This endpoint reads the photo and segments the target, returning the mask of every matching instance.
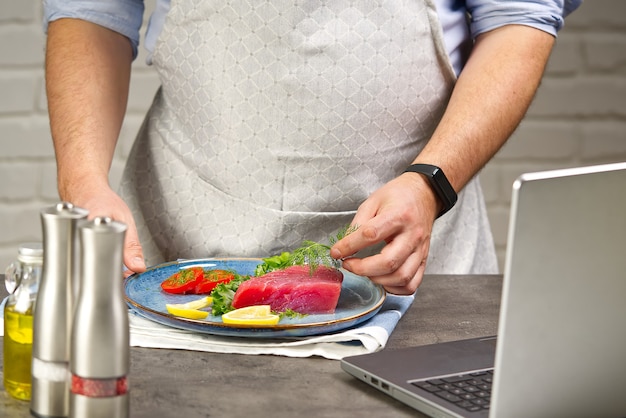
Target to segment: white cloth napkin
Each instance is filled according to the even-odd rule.
[[[133,311],[129,311],[130,335],[130,345],[138,347],[174,349],[223,353],[232,353],[257,355],[261,354],[300,357],[320,356],[329,359],[337,360],[347,356],[371,353],[384,348],[390,335],[403,315],[413,302],[414,296],[400,296],[388,294],[379,312],[368,320],[356,326],[338,333],[292,339],[267,339],[219,336],[172,328],[147,319]],[[3,333],[3,308],[0,318],[0,337]],[[5,300],[0,306],[4,306]]]
[[[292,339],[267,339],[219,336],[172,328],[149,320],[136,313],[131,311],[129,315],[130,325],[130,346],[154,348],[180,349],[198,351],[257,355],[262,354],[298,357],[320,356],[325,358],[337,360],[347,356],[371,353],[384,348],[390,335],[403,315],[413,302],[415,296],[401,296],[388,294],[379,312],[368,320],[354,327],[338,333]]]

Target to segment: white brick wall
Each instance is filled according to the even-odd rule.
[[[527,117],[512,138],[483,171],[481,175],[493,230],[502,264],[505,247],[512,181],[522,172],[621,161],[626,161],[626,2],[619,0],[587,0],[580,9],[568,18],[565,29],[561,32],[545,78]],[[54,153],[49,134],[43,78],[43,62],[44,36],[41,30],[41,3],[35,0],[1,0],[0,5],[0,269],[14,259],[17,246],[22,242],[41,239],[39,209],[57,203]],[[144,64],[145,56],[142,50],[134,64],[129,106],[110,177],[112,184],[117,184],[134,137],[158,84],[154,71]],[[153,1],[147,1],[147,11],[153,8]]]
[[[483,171],[481,177],[487,200],[492,227],[502,267],[504,258],[509,212],[511,185],[515,178],[523,172],[622,161],[626,161],[626,2],[618,0],[586,0],[580,8],[566,20],[566,26],[560,33],[545,76],[534,102],[524,120],[514,135]]]

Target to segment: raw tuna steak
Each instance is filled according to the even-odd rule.
[[[277,270],[258,277],[254,277],[242,283],[238,288],[233,298],[232,305],[236,309],[248,306],[266,304],[270,305],[273,311],[280,312],[290,309],[298,313],[307,314],[333,313],[336,308],[341,290],[343,275],[339,270],[326,267],[320,267],[311,275],[309,266],[292,266],[282,270]]]

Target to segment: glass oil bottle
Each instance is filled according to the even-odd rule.
[[[28,243],[21,245],[18,249],[17,259],[7,267],[5,274],[5,285],[10,295],[7,300],[4,308],[3,381],[5,389],[12,397],[22,400],[30,400],[31,394],[31,372],[32,350],[33,320],[33,310],[42,270],[43,256],[43,248],[41,243]]]

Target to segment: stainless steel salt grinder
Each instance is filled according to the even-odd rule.
[[[127,377],[130,365],[130,353],[128,311],[123,294],[123,247],[126,225],[104,217],[96,217],[92,221],[81,223],[79,227],[79,234],[81,246],[80,283],[72,327],[70,365],[71,379],[70,402],[70,417],[83,418],[114,418],[129,417],[129,398]]]
[[[74,285],[77,281],[78,265],[78,248],[77,225],[79,221],[86,218],[89,213],[85,210],[74,206],[70,203],[62,202],[41,211],[44,253],[42,276],[37,299],[35,304],[33,322],[32,379],[30,410],[35,417],[66,417],[69,413],[69,392],[68,371],[70,350],[69,344],[73,307]]]

